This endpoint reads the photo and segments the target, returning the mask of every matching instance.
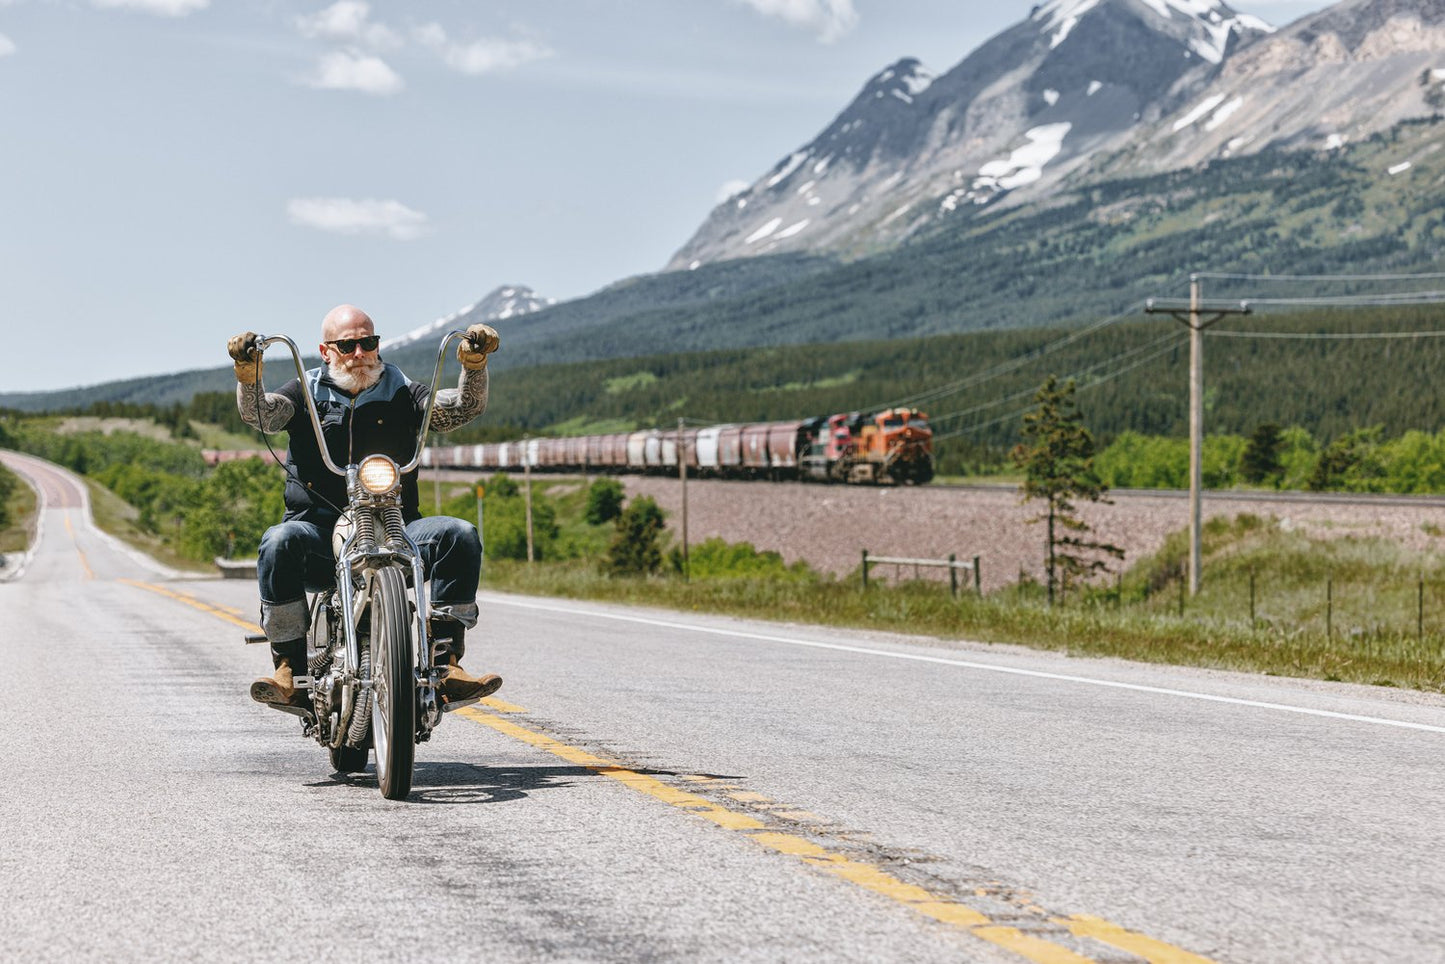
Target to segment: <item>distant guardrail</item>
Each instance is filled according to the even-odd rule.
[[[258,561],[254,559],[245,560],[227,559],[215,557],[214,562],[223,578],[248,579],[257,579],[257,571]]]
[[[948,568],[951,592],[956,599],[959,589],[958,570],[970,570],[972,574],[975,594],[981,596],[980,557],[976,555],[966,561],[959,561],[956,554],[950,554],[946,559],[924,559],[878,556],[872,556],[867,549],[862,549],[861,577],[863,590],[868,588],[869,568],[880,564],[892,564],[898,566],[911,566],[915,568]]]

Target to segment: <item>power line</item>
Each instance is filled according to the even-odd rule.
[[[1331,282],[1392,281],[1445,278],[1445,273],[1338,275],[1308,275],[1262,274],[1219,272],[1195,272],[1198,277],[1205,278],[1275,282]]]
[[[1170,333],[1149,343],[1135,347],[1120,354],[1058,377],[1065,379],[1077,379],[1125,360],[1132,356],[1152,349],[1165,342],[1170,342],[1170,349],[1181,342],[1176,333]],[[1034,387],[997,399],[943,415],[931,416],[931,420],[935,424],[999,406],[1022,398],[1031,396],[1038,390]],[[1113,375],[1105,375],[1103,380],[1112,379]]]
[[[1302,307],[1353,307],[1392,306],[1418,304],[1434,304],[1445,300],[1445,290],[1427,290],[1426,291],[1315,297],[1287,298],[1251,298],[1244,301],[1252,307],[1263,305],[1280,305]]]
[[[1123,319],[1137,312],[1140,304],[1136,304],[1115,315],[1073,332],[1010,361],[1000,363],[990,368],[920,394],[899,399],[877,406],[879,410],[903,406],[918,407],[924,403],[948,396],[1017,370],[1030,362],[1046,356]]]
[[[1307,340],[1351,340],[1425,338],[1445,337],[1445,330],[1398,332],[1326,333],[1251,332],[1247,331],[1224,331],[1215,330],[1205,333],[1210,337]]]
[[[1181,337],[1175,336],[1170,343],[1161,349],[1118,370],[1078,387],[1077,391],[1084,391],[1097,387],[1176,349],[1187,341],[1187,336]],[[936,442],[967,434],[973,434],[985,429],[1019,417],[1030,410],[1032,406],[1026,406],[990,420],[946,433],[933,435]]]

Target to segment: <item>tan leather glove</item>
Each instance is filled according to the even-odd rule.
[[[500,339],[496,330],[485,324],[475,324],[467,327],[465,340],[459,345],[457,356],[463,367],[468,370],[476,370],[485,366],[488,355],[499,347]]]
[[[255,384],[260,377],[262,361],[257,345],[260,336],[252,332],[245,332],[229,339],[227,349],[234,362],[235,375],[238,382],[245,385]]]

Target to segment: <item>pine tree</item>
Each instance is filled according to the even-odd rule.
[[[613,575],[649,575],[657,571],[663,559],[659,541],[664,525],[664,513],[651,497],[640,497],[632,500],[615,520],[615,532],[607,553],[604,570]]]
[[[1279,475],[1281,471],[1280,455],[1283,448],[1283,438],[1280,426],[1274,423],[1265,423],[1256,427],[1241,458],[1241,473],[1246,481],[1257,484]]]
[[[1053,605],[1057,586],[1064,589],[1108,568],[1099,555],[1122,560],[1125,552],[1116,546],[1086,539],[1091,527],[1075,515],[1074,500],[1080,498],[1108,504],[1107,486],[1098,479],[1094,469],[1095,444],[1091,433],[1084,427],[1074,397],[1076,384],[1071,380],[1060,387],[1056,376],[1049,376],[1034,396],[1036,407],[1024,415],[1022,433],[1024,440],[1011,453],[1014,463],[1026,473],[1021,489],[1024,501],[1044,499],[1047,509],[1029,522],[1046,521],[1048,600]]]

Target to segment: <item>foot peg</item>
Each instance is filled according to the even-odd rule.
[[[451,712],[472,705],[481,701],[481,696],[468,699],[453,701],[444,701],[442,705],[442,712]]]
[[[270,642],[268,638],[265,634],[246,634],[244,637],[244,642],[249,645],[254,644],[261,644]]]
[[[314,718],[312,711],[307,708],[289,704],[267,703],[261,704],[271,708],[297,717],[308,723],[312,722]]]

